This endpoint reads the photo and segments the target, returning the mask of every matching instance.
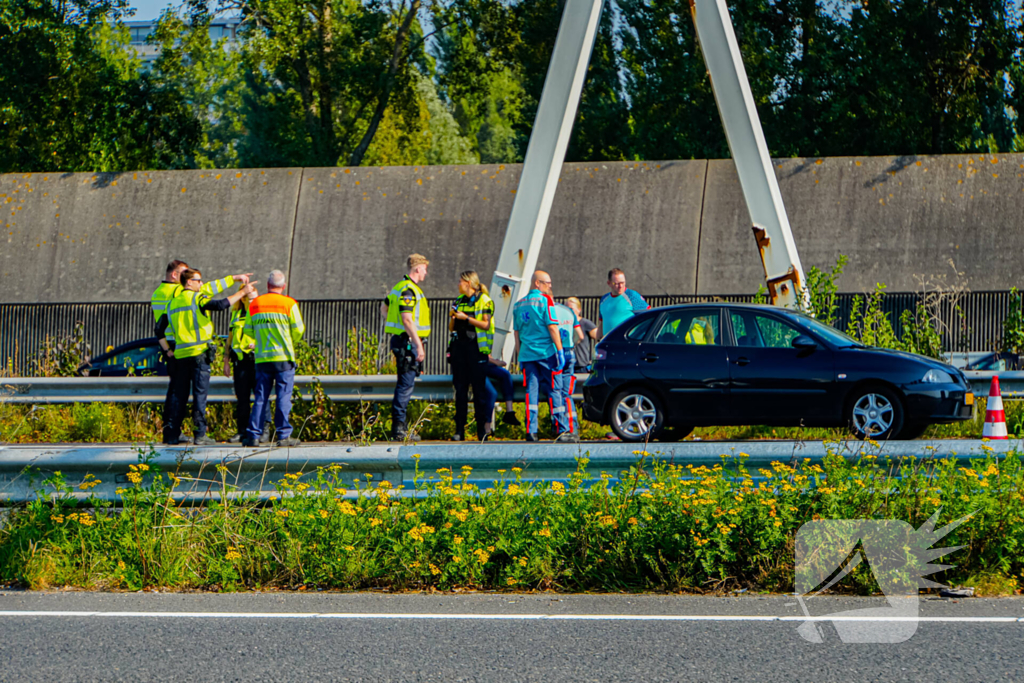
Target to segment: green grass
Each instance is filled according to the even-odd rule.
[[[162,406],[154,404],[111,404],[103,403],[29,406],[0,403],[0,443],[65,443],[80,442],[103,443],[160,441],[162,426]],[[343,441],[366,442],[386,440],[390,427],[390,406],[386,403],[334,403],[318,392],[310,399],[295,399],[291,419],[299,437],[307,441]],[[850,436],[844,429],[754,426],[697,428],[688,439],[721,440],[794,439],[839,441]],[[410,406],[410,422],[417,424],[417,432],[426,440],[447,440],[454,434],[454,404],[414,401]],[[921,438],[980,438],[985,416],[985,399],[980,399],[973,420],[931,427]],[[209,432],[217,439],[225,440],[235,433],[232,404],[209,404],[208,409]],[[1005,401],[1008,428],[1011,434],[1024,434],[1024,401]],[[499,408],[495,436],[499,440],[523,440],[526,429],[500,424],[504,408]],[[603,439],[611,428],[582,420],[582,437],[588,440]],[[545,405],[541,405],[541,437],[553,437]],[[516,413],[525,425],[524,406],[517,403]],[[466,434],[475,435],[475,423],[471,418]]]
[[[1017,456],[983,459],[966,468],[951,460],[881,461],[871,455],[853,463],[831,454],[821,466],[804,462],[793,468],[777,462],[769,469],[748,473],[741,458],[712,468],[655,465],[640,453],[636,464],[615,483],[608,473],[590,473],[584,460],[568,482],[534,485],[521,480],[515,468],[489,490],[467,484],[470,470],[417,473],[418,498],[402,496],[385,482],[345,491],[338,467],[291,474],[268,506],[245,500],[196,509],[176,506],[168,496],[180,483],[172,473],[156,471],[141,455],[117,508],[96,501],[76,508],[60,475],[46,481],[47,498],[9,511],[0,531],[0,580],[35,588],[62,586],[135,590],[145,587],[226,590],[316,587],[339,589],[547,589],[563,591],[716,591],[739,587],[768,591],[793,590],[793,547],[796,531],[808,520],[861,518],[905,520],[916,528],[940,510],[940,524],[973,512],[972,518],[940,542],[943,546],[966,546],[947,559],[956,566],[937,578],[955,584],[972,578],[992,592],[1014,591],[1024,564],[1024,468]],[[869,594],[876,589],[869,572],[857,570],[845,579],[842,590]]]

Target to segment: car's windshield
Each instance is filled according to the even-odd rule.
[[[830,343],[840,348],[853,347],[866,348],[864,344],[832,327],[822,323],[807,315],[793,312],[800,318],[801,322],[811,329],[815,333],[823,337]]]

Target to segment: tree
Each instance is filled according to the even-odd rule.
[[[122,48],[128,42],[124,30],[114,30],[106,24],[127,14],[127,0],[0,0],[0,171],[120,171],[173,166],[195,143],[200,128],[176,94],[156,87]]]
[[[189,24],[175,11],[167,10],[160,18],[150,40],[160,46],[160,54],[152,66],[151,78],[161,89],[177,92],[201,127],[200,139],[178,163],[183,166],[203,168],[226,168],[239,166],[239,147],[246,132],[245,128],[243,99],[247,91],[241,53],[236,49],[231,49],[225,39],[214,41],[210,38],[209,24],[204,22]]]

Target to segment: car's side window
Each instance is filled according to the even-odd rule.
[[[653,322],[654,318],[651,317],[636,325],[625,334],[626,338],[633,341],[640,341],[644,339]]]
[[[761,337],[758,327],[754,321],[754,314],[747,312],[730,312],[730,318],[737,345],[743,347],[764,347],[765,345]]]
[[[773,317],[755,314],[753,317],[764,346],[770,348],[791,348],[792,340],[804,333],[798,329]]]
[[[699,310],[685,310],[671,313],[664,318],[657,331],[652,341],[658,343],[689,345],[715,345],[721,343],[719,316],[718,311]]]

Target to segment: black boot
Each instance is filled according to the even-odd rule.
[[[417,435],[411,434],[408,431],[404,422],[395,422],[392,427],[391,439],[395,441],[419,441],[420,439]]]

